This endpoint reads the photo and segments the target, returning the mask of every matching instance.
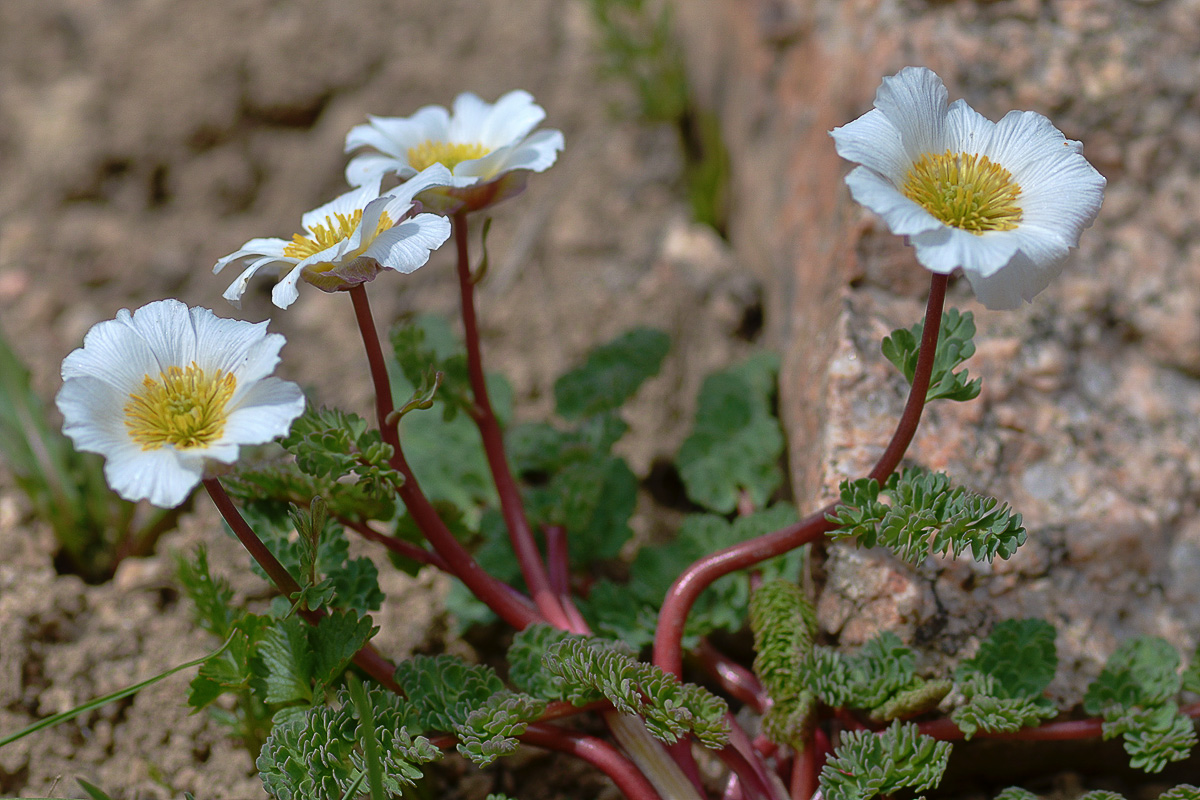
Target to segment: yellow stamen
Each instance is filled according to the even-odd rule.
[[[182,449],[208,446],[221,437],[227,417],[225,409],[234,392],[237,382],[235,376],[219,370],[209,377],[194,362],[185,369],[172,365],[155,380],[147,374],[143,380],[143,393],[129,395],[130,401],[124,406],[125,424],[133,441],[141,445],[143,450],[153,450],[169,445]]]
[[[925,154],[909,170],[902,191],[905,196],[924,207],[929,213],[946,224],[979,235],[987,231],[1014,230],[1023,216],[1017,201],[1022,191],[1010,172],[987,157],[948,151],[941,155]]]
[[[360,208],[349,215],[338,213],[331,217],[326,217],[325,224],[312,226],[311,236],[307,237],[300,234],[293,234],[292,243],[285,246],[283,252],[285,256],[301,259],[309,257],[349,238],[361,222],[362,212]],[[376,230],[368,237],[364,237],[358,250],[342,257],[347,260],[356,257],[369,246],[380,233],[395,225],[389,215],[385,212],[380,215]],[[319,264],[313,268],[319,269]]]
[[[436,163],[441,163],[452,171],[460,162],[482,158],[490,152],[489,148],[477,143],[456,143],[427,140],[420,145],[407,149],[408,164],[419,172]]]

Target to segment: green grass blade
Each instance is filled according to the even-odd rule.
[[[125,698],[178,672],[200,665],[223,652],[232,643],[236,630],[222,645],[217,651],[168,670],[160,674],[126,688],[102,697],[94,699],[75,708],[43,719],[13,734],[0,738],[0,747],[4,746],[36,732],[56,725],[117,700]]]

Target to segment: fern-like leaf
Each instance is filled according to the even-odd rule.
[[[926,403],[941,398],[959,401],[971,400],[979,395],[982,379],[969,380],[968,370],[953,372],[955,368],[975,353],[973,338],[976,331],[972,312],[961,313],[954,309],[949,309],[943,314]],[[924,325],[923,321],[908,329],[898,329],[884,339],[881,348],[884,356],[896,366],[911,385],[914,376]]]
[[[1103,715],[1105,739],[1121,736],[1132,765],[1148,772],[1160,772],[1167,763],[1186,759],[1197,741],[1194,722],[1179,711],[1175,700],[1183,684],[1178,671],[1180,656],[1170,644],[1158,637],[1140,637],[1124,644],[1109,658],[1105,668],[1089,688],[1084,699],[1084,707],[1089,713]]]
[[[367,772],[357,711],[345,689],[338,692],[337,705],[313,707],[276,723],[256,761],[265,790],[277,800],[338,800]],[[413,733],[415,717],[394,694],[375,687],[366,687],[366,694],[374,715],[374,726],[384,789],[390,795],[399,795],[405,786],[412,786],[423,775],[420,766],[441,757],[440,751],[425,738]]]
[[[575,705],[582,705],[601,698],[607,699],[619,712],[643,717],[650,734],[671,745],[690,732],[706,747],[714,749],[724,747],[728,740],[728,730],[725,718],[728,708],[724,701],[696,685],[683,683],[677,678],[653,665],[638,661],[617,643],[572,635],[553,645],[542,659],[547,670],[564,681],[564,698]]]
[[[841,504],[826,518],[837,526],[830,534],[835,539],[855,538],[864,547],[885,546],[907,563],[918,565],[931,553],[957,557],[968,549],[977,561],[1009,558],[1027,538],[1020,514],[1013,513],[1007,505],[952,485],[944,474],[911,468],[890,477],[883,487],[872,481],[843,482]],[[878,494],[886,495],[891,503],[879,502]]]
[[[889,795],[903,789],[920,791],[938,786],[947,765],[952,745],[920,734],[916,725],[895,723],[881,734],[863,731],[846,734],[821,772],[819,781],[822,793],[827,800],[868,800],[877,795]]]

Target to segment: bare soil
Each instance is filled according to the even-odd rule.
[[[520,417],[547,412],[554,378],[592,345],[638,323],[667,329],[676,344],[666,366],[631,407],[626,453],[639,476],[679,447],[703,374],[751,350],[746,324],[766,304],[768,344],[788,353],[829,347],[817,373],[790,372],[784,398],[820,396],[820,435],[796,413],[789,416],[798,497],[807,498],[861,472],[888,433],[904,393],[877,350],[881,335],[919,319],[925,278],[902,245],[859,212],[848,212],[854,255],[811,295],[837,324],[804,328],[805,259],[781,256],[774,237],[804,215],[793,208],[807,166],[795,156],[764,162],[759,151],[784,153],[812,117],[768,106],[737,110],[750,136],[735,137],[733,247],[687,220],[675,132],[634,122],[629,88],[598,78],[597,34],[583,2],[560,0],[206,0],[4,0],[0,23],[0,325],[30,365],[47,400],[58,390],[58,365],[93,323],[166,296],[248,320],[267,319],[288,338],[281,372],[324,402],[368,414],[371,394],[347,298],[308,290],[287,313],[269,305],[269,281],[255,284],[240,313],[219,297],[232,276],[210,274],[213,262],[253,236],[290,236],[303,213],[343,191],[343,134],[368,114],[401,115],[469,89],[490,100],[515,87],[530,90],[568,141],[558,163],[494,214],[491,274],[480,293],[487,361],[512,379]],[[1029,523],[1031,543],[1015,560],[988,570],[944,562],[928,574],[909,573],[881,554],[833,549],[820,611],[827,634],[853,646],[884,625],[926,645],[929,665],[953,663],[998,616],[1041,615],[1058,623],[1065,671],[1052,690],[1070,703],[1121,639],[1144,632],[1164,636],[1188,653],[1200,642],[1200,288],[1200,4],[1195,0],[954,0],[779,0],[679,3],[697,84],[736,101],[747,73],[798,97],[813,74],[858,69],[872,76],[838,99],[843,122],[866,110],[879,75],[924,62],[991,119],[1021,107],[1049,113],[1110,180],[1104,211],[1060,281],[1019,313],[983,312],[964,285],[952,288],[950,304],[977,311],[979,352],[968,366],[986,382],[979,402],[933,407],[911,457],[1015,504]],[[0,725],[5,732],[205,654],[215,644],[194,626],[173,579],[171,555],[203,543],[246,602],[262,602],[262,587],[204,499],[151,558],[127,561],[110,584],[93,586],[54,570],[52,538],[0,468]],[[79,797],[78,776],[121,798],[262,798],[251,758],[204,715],[189,715],[182,702],[189,674],[180,674],[128,700],[0,750],[0,796]],[[616,797],[612,787],[585,767],[530,751],[502,768],[481,772],[452,761],[439,769],[446,797],[480,800],[493,790],[529,799]],[[442,580],[390,577],[379,648],[394,659],[446,636]],[[385,274],[371,290],[380,327],[409,312],[456,313],[457,296],[448,252],[408,278]],[[734,36],[717,11],[744,19],[769,54],[754,63],[703,58],[699,40]],[[1069,771],[1041,787],[1070,797],[1095,783]],[[814,38],[833,62],[805,61]],[[974,798],[995,776],[955,790]],[[659,522],[639,514],[639,533],[652,534]]]

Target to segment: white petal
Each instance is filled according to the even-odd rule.
[[[69,437],[77,450],[101,454],[107,457],[131,445],[131,440],[125,423],[124,406],[129,400],[129,391],[120,391],[104,380],[91,376],[71,378],[64,383],[55,397],[56,405],[64,418],[63,433]]]
[[[940,78],[929,69],[916,67],[906,67],[894,76],[884,78],[876,96],[875,105],[897,129],[910,162],[916,162],[924,153],[944,153],[948,92]]]
[[[230,285],[223,294],[224,298],[236,308],[241,309],[241,297],[245,292],[251,278],[263,267],[275,263],[291,266],[299,261],[293,257],[285,257],[279,258],[271,256],[267,256],[251,263]]]
[[[369,124],[356,126],[348,133],[345,145],[346,153],[363,146],[374,147],[384,153],[407,161],[407,150],[427,141],[441,142],[450,140],[450,119],[448,111],[444,107],[431,105],[421,108],[409,117],[369,117]]]
[[[244,395],[227,419],[222,439],[243,444],[260,444],[284,435],[289,431],[292,423],[303,411],[305,406],[304,395],[296,384],[275,378],[266,378],[254,384],[251,390]]]
[[[366,181],[362,185],[343,194],[331,201],[303,215],[302,222],[306,232],[311,233],[316,225],[327,226],[329,220],[335,218],[338,213],[349,218],[354,212],[363,210],[368,203],[378,197],[380,193],[381,175]]]
[[[132,317],[132,326],[135,332],[147,342],[159,365],[159,373],[170,367],[190,365],[198,356],[196,333],[188,307],[178,300],[164,300],[150,303],[134,311]]]
[[[282,309],[288,308],[298,297],[298,290],[296,285],[300,277],[305,264],[301,262],[285,275],[275,286],[272,291],[272,301],[274,305]]]
[[[104,472],[110,487],[124,498],[133,501],[143,499],[160,508],[172,508],[181,504],[202,479],[203,462],[195,459],[182,459],[169,447],[152,450],[142,450],[132,443],[127,451],[109,456],[105,464]]]
[[[264,256],[276,258],[283,258],[284,250],[290,242],[276,238],[256,238],[247,242],[237,251],[218,260],[213,269],[213,273],[217,274],[227,265],[237,260],[254,256]]]
[[[557,158],[557,152],[564,148],[563,134],[558,130],[548,129],[538,131],[518,145],[497,150],[479,159],[463,162],[456,166],[455,175],[473,175],[485,180],[489,179],[500,173],[518,169],[524,169],[540,172],[544,171],[554,164]]]
[[[479,138],[486,125],[491,106],[472,92],[464,92],[457,96],[453,105],[453,112],[450,120],[448,141],[459,143],[480,142]]]
[[[218,317],[208,309],[196,307],[191,309],[192,323],[195,330],[200,355],[196,360],[199,367],[207,373],[211,374],[217,371],[234,374],[238,381],[256,380],[271,373],[278,361],[278,352],[284,343],[282,335],[266,333],[268,322],[251,323],[246,321]]]
[[[847,125],[834,129],[830,132],[835,142],[835,149],[841,157],[864,166],[878,173],[898,185],[902,184],[912,163],[902,144],[899,131],[881,110],[873,109]]]
[[[1029,301],[1048,286],[1051,281],[1061,272],[1063,261],[1035,263],[1019,252],[1004,268],[989,276],[984,276],[971,271],[965,273],[977,298],[988,308],[994,310],[1007,310],[1019,307],[1022,300]]]
[[[161,368],[159,360],[150,345],[133,327],[128,309],[120,309],[116,319],[99,322],[85,335],[83,347],[72,352],[64,360],[61,373],[64,381],[77,377],[92,377],[103,381],[122,393],[136,391],[148,373],[156,377]]]
[[[384,175],[393,173],[402,178],[406,178],[416,174],[416,170],[407,164],[407,160],[386,155],[378,154],[365,154],[353,158],[348,164],[345,171],[345,176],[348,183],[353,186],[360,186],[374,180],[381,180]]]
[[[441,186],[456,185],[455,179],[443,164],[438,163],[432,165],[408,180],[383,195],[386,201],[379,209],[387,212],[393,221],[397,220],[408,211],[417,195],[428,188]],[[364,228],[368,227],[364,213]],[[376,217],[375,224],[379,221]]]
[[[929,270],[947,275],[958,267],[985,275],[989,275],[1004,267],[1013,257],[1017,251],[1017,241],[1015,237],[1005,236],[1000,232],[980,236],[957,228],[945,227],[940,231],[929,232],[912,236],[911,241],[916,250],[918,261]]]
[[[449,220],[436,214],[423,213],[380,234],[362,256],[376,260],[385,268],[408,274],[414,271],[427,262],[431,252],[441,246],[450,237],[451,229]]]
[[[891,182],[865,167],[858,167],[849,173],[845,180],[855,200],[881,216],[892,232],[901,235],[912,235],[943,229],[944,225],[921,206],[903,195]]]
[[[994,157],[990,154],[994,146],[994,139],[997,125],[973,109],[964,100],[956,100],[947,110],[944,148],[935,154],[941,154],[947,149],[955,153],[979,154],[986,155],[994,161]]]
[[[534,103],[534,99],[528,92],[517,90],[505,94],[491,107],[481,128],[478,133],[477,141],[490,149],[515,143],[527,136],[546,116],[545,111]]]

